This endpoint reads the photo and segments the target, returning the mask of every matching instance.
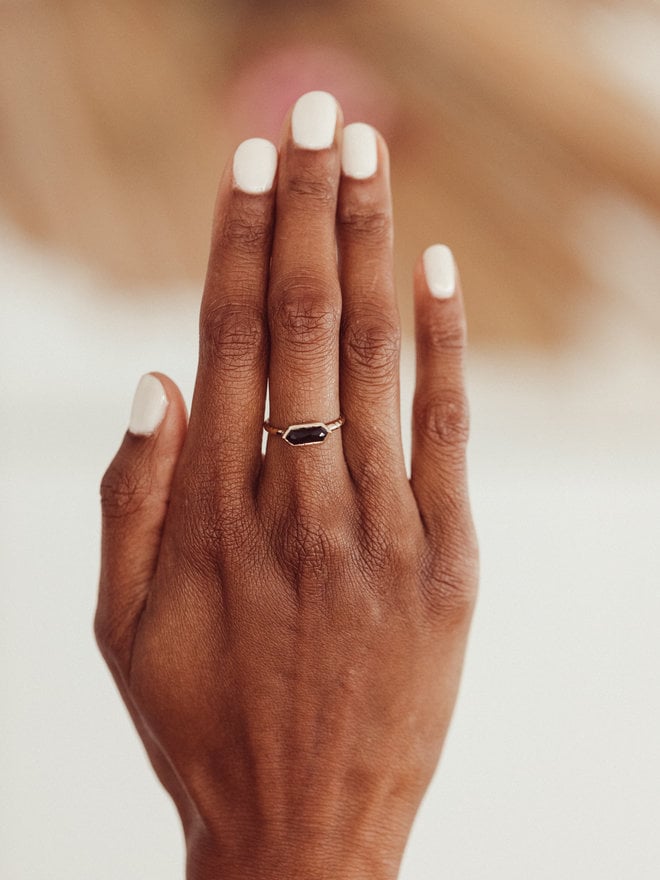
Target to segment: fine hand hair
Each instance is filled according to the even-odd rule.
[[[102,565],[95,628],[97,639],[160,780],[177,805],[186,838],[188,880],[391,880],[396,877],[415,814],[437,764],[454,706],[477,586],[477,552],[466,484],[467,409],[463,375],[465,323],[459,279],[450,250],[441,244],[426,248],[414,271],[417,360],[411,478],[407,476],[402,446],[399,401],[399,322],[392,270],[392,217],[387,148],[381,136],[368,125],[343,126],[341,111],[333,97],[316,91],[302,97],[287,117],[279,149],[255,138],[241,144],[220,180],[200,322],[199,366],[189,421],[180,390],[163,374],[147,374],[138,385],[128,431],[102,482]],[[274,432],[261,454],[267,383],[273,427],[346,421],[309,445],[293,445]]]

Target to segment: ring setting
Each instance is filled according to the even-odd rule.
[[[344,415],[330,422],[312,422],[293,424],[283,428],[279,428],[271,424],[269,420],[265,421],[263,426],[267,433],[280,436],[291,446],[302,446],[319,445],[323,443],[331,433],[341,427],[345,421]]]

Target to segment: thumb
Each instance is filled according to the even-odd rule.
[[[148,373],[141,378],[135,394],[127,432],[121,446],[101,481],[102,533],[101,571],[98,600],[94,625],[96,639],[106,660],[120,671],[127,671],[135,633],[157,563],[162,532],[175,470],[187,429],[187,412],[181,393],[175,384],[162,374]]]

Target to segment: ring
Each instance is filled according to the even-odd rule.
[[[324,442],[330,433],[340,428],[345,422],[345,417],[341,415],[336,419],[328,423],[316,422],[294,424],[284,428],[279,428],[272,425],[269,420],[264,421],[263,428],[267,433],[280,436],[288,443],[293,446],[316,445]]]

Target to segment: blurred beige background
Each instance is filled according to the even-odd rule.
[[[7,879],[173,880],[182,876],[182,844],[173,809],[160,791],[92,641],[91,628],[98,564],[98,480],[120,440],[134,384],[150,368],[169,372],[190,398],[195,369],[196,321],[216,179],[238,141],[253,135],[276,137],[285,108],[309,88],[327,88],[340,98],[348,121],[366,120],[379,126],[391,144],[395,202],[397,275],[402,316],[410,330],[411,267],[420,249],[437,240],[452,245],[461,266],[470,318],[471,483],[483,560],[482,589],[461,697],[443,761],[416,825],[403,869],[402,880],[656,879],[660,874],[660,656],[660,7],[652,1],[525,0],[281,2],[189,0],[4,0],[0,5],[0,300],[1,350],[0,648],[3,728],[0,869]],[[414,354],[407,334],[402,369],[404,415],[411,409]]]
[[[547,344],[574,332],[593,296],[619,296],[619,283],[594,259],[593,242],[618,233],[626,240],[630,222],[655,227],[660,209],[658,7],[652,0],[592,3],[587,0],[511,0],[456,3],[429,0],[313,3],[118,0],[112,4],[80,0],[3,2],[0,38],[0,193],[6,214],[31,237],[86,261],[121,283],[198,281],[203,277],[210,210],[218,172],[236,142],[250,135],[277,136],[282,112],[294,93],[319,85],[336,93],[352,122],[362,113],[381,126],[392,143],[401,288],[407,292],[411,261],[430,235],[449,240],[459,256],[470,292],[472,336],[482,341]],[[603,208],[605,229],[593,228],[592,209]]]

